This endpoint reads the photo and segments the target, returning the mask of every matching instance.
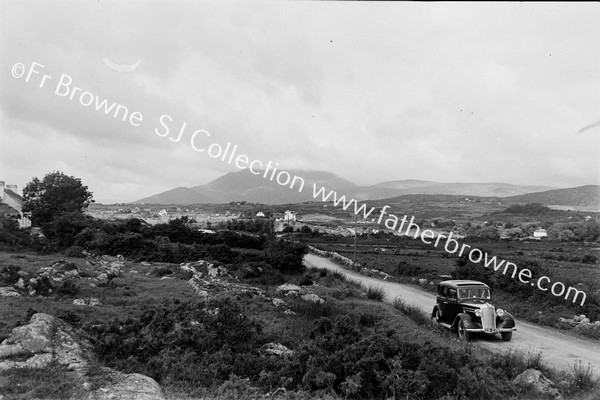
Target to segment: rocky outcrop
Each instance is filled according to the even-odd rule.
[[[63,321],[48,314],[39,313],[32,316],[29,324],[15,328],[7,339],[0,344],[0,370],[29,367],[34,368],[44,368],[53,362],[73,368],[83,368],[89,360],[91,347],[88,341],[77,336],[72,328]]]
[[[534,369],[528,369],[513,379],[513,383],[518,386],[533,392],[545,399],[562,400],[563,398],[553,382],[544,376],[541,371]]]
[[[73,382],[84,381],[83,387],[88,390],[92,389],[92,384],[86,380],[87,373],[91,363],[94,359],[90,343],[65,322],[48,314],[38,313],[32,316],[28,324],[15,328],[7,339],[0,344],[0,371],[24,368],[42,369],[54,365],[66,366],[80,377]],[[108,368],[102,367],[104,382],[96,384],[96,388],[87,394],[86,400],[165,400],[162,390],[156,381],[146,376],[139,374],[125,374]]]
[[[25,295],[34,296],[46,296],[51,295],[67,281],[81,280],[88,281],[91,286],[100,286],[108,284],[112,279],[119,276],[122,272],[124,265],[122,257],[102,256],[88,259],[85,264],[93,271],[83,271],[77,264],[63,259],[56,261],[49,266],[41,267],[34,273],[21,270],[17,267],[18,279],[10,282],[10,286],[0,287],[0,297],[20,297]]]
[[[237,293],[249,294],[255,296],[266,298],[264,290],[254,287],[234,282],[238,279],[229,272],[225,266],[217,265],[200,259],[199,261],[180,264],[180,269],[185,272],[189,272],[192,276],[188,282],[196,294],[204,300],[217,295]]]

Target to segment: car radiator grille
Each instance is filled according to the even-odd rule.
[[[486,332],[489,331],[495,331],[496,329],[496,325],[495,312],[494,307],[482,307],[481,310],[481,315],[482,327]]]

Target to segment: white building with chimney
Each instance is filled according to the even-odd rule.
[[[0,181],[0,202],[3,206],[1,209],[3,215],[10,216],[14,216],[18,220],[20,228],[26,228],[31,227],[31,222],[29,218],[29,214],[22,211],[23,201],[24,203],[23,197],[18,194],[17,185],[7,185],[4,181]]]

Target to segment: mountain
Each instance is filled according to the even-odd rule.
[[[344,192],[357,186],[352,183],[331,173],[322,171],[310,171],[292,170],[288,171],[291,177],[290,183],[285,186],[281,185],[274,180],[270,180],[270,172],[265,179],[263,170],[258,176],[246,169],[235,173],[229,173],[205,185],[191,188],[208,197],[215,203],[225,203],[233,201],[243,201],[267,204],[281,204],[303,202],[312,200],[313,184],[324,186],[328,189]],[[281,182],[285,182],[286,176],[284,175]]]
[[[174,189],[151,196],[134,202],[135,203],[158,204],[173,204],[182,205],[186,204],[209,203],[211,202],[209,198],[196,190],[184,187],[179,187]]]
[[[238,172],[229,173],[207,184],[188,188],[178,188],[139,200],[133,203],[168,204],[175,204],[180,205],[198,203],[228,203],[234,201],[245,201],[254,203],[275,204],[295,203],[314,200],[312,196],[314,184],[325,187],[329,190],[335,190],[341,193],[347,193],[357,187],[357,185],[329,172],[319,171],[287,170],[291,177],[290,183],[286,186],[279,185],[276,180],[270,181],[270,171],[264,179],[264,169],[258,176],[246,169]],[[304,181],[303,190],[299,192],[302,182],[299,178],[294,181],[294,177],[299,177]],[[281,179],[285,181],[285,174]]]
[[[257,175],[245,169],[240,171],[229,173],[206,184],[189,188],[181,187],[138,200],[133,203],[169,204],[181,205],[199,203],[228,203],[234,201],[245,201],[254,203],[275,204],[298,203],[313,200],[313,185],[324,187],[329,191],[334,190],[348,198],[354,198],[358,200],[371,200],[391,198],[408,194],[438,194],[490,197],[506,197],[550,190],[555,188],[540,186],[522,186],[504,183],[444,183],[420,180],[397,180],[384,182],[369,186],[359,186],[330,172],[320,171],[287,170],[292,179],[286,187],[270,180],[270,172],[264,177],[264,170]],[[303,191],[298,191],[303,181]],[[282,183],[287,178],[283,174]],[[294,176],[302,179],[293,180]]]
[[[588,185],[573,188],[559,189],[508,197],[502,200],[515,203],[539,203],[548,206],[554,205],[563,206],[570,206],[574,208],[579,208],[583,207],[600,209],[600,185]]]

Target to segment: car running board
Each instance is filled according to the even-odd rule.
[[[439,322],[438,324],[445,327],[449,329],[452,329],[452,326],[450,324],[443,322]]]

